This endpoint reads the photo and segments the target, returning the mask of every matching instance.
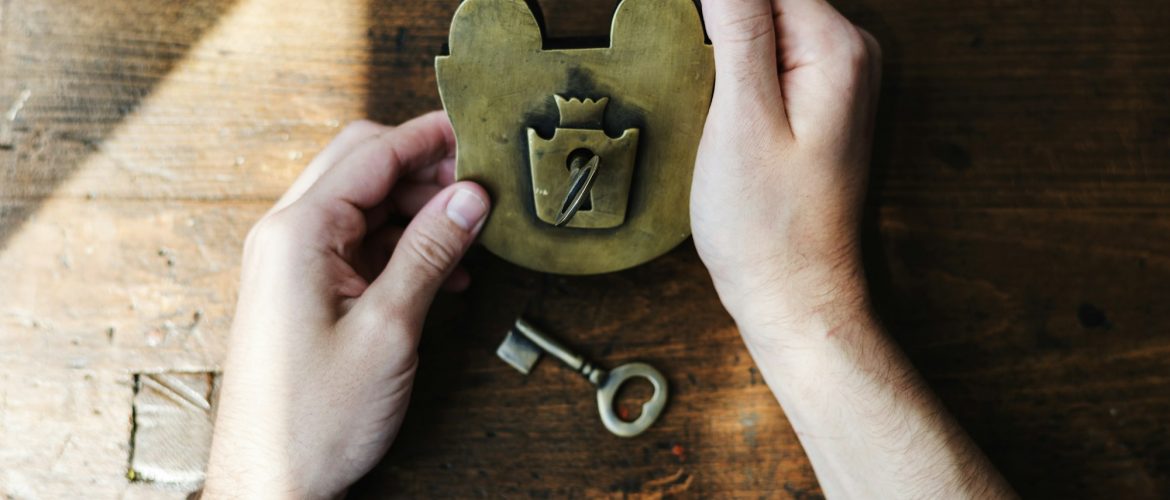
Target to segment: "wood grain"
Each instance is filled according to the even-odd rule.
[[[343,123],[366,115],[393,123],[439,106],[432,67],[458,0],[197,0],[192,2],[0,0],[0,113],[28,90],[31,95],[9,127],[13,144],[0,147],[0,495],[13,498],[104,497],[181,497],[185,494],[127,480],[133,372],[161,370],[217,371],[231,319],[242,235]],[[955,414],[1025,497],[1170,497],[1170,125],[1170,11],[1157,1],[846,0],[834,3],[883,42],[886,74],[865,240],[870,287],[893,334]],[[415,400],[400,439],[386,459],[351,492],[356,497],[818,497],[821,492],[791,429],[751,362],[691,246],[686,245],[659,260],[621,274],[569,279],[523,271],[478,251],[468,261],[476,282],[469,294],[441,299],[428,324]],[[493,357],[506,325],[521,312],[604,364],[646,359],[665,371],[675,392],[658,426],[636,440],[613,439],[600,425],[589,386],[547,360],[526,378]],[[542,0],[551,35],[604,36],[613,3],[606,0]]]

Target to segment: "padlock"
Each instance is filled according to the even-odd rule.
[[[636,266],[666,253],[689,236],[689,192],[696,153],[712,95],[714,80],[713,50],[705,38],[697,6],[692,0],[622,0],[613,17],[609,47],[547,49],[536,3],[523,0],[465,0],[452,21],[447,54],[436,59],[437,78],[443,103],[454,127],[458,145],[456,177],[481,183],[492,197],[493,209],[480,240],[494,254],[524,267],[559,274],[598,274]]]

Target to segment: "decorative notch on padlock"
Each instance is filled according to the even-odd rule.
[[[560,125],[550,139],[542,138],[532,127],[527,130],[536,216],[543,222],[560,227],[603,229],[620,227],[626,219],[632,178],[636,160],[639,130],[635,128],[626,129],[619,138],[611,138],[603,131],[603,121],[609,98],[591,99],[567,98],[557,95],[555,99],[560,115]]]

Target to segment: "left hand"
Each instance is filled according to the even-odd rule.
[[[371,469],[389,448],[403,421],[417,365],[416,349],[426,313],[439,288],[466,289],[470,277],[456,266],[478,233],[489,210],[488,194],[473,182],[454,182],[455,140],[447,116],[437,111],[394,128],[361,121],[348,126],[309,166],[277,204],[250,232],[245,243],[239,300],[233,325],[214,435],[205,497],[334,497]],[[405,230],[388,222],[393,215],[414,217]]]
[[[696,160],[690,207],[694,242],[721,299],[749,343],[790,345],[798,337],[816,337],[791,333],[821,329],[868,308],[859,239],[881,76],[881,47],[871,35],[845,18],[826,0],[704,0],[704,19],[714,47],[717,76],[712,103]]]

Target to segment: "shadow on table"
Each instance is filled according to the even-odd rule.
[[[42,203],[92,155],[126,116],[130,115],[209,29],[235,4],[237,0],[196,0],[185,2],[74,0],[42,0],[34,2],[5,2],[0,41],[6,47],[0,56],[0,112],[17,110],[15,119],[0,115],[5,132],[0,140],[0,173],[5,179],[0,186],[0,251]]]

